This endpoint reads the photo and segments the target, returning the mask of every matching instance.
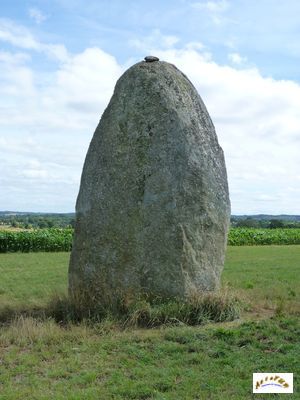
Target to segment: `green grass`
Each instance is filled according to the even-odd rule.
[[[60,328],[51,321],[44,323],[38,323],[31,319],[19,320],[1,335],[0,340],[3,350],[0,368],[3,399],[96,399],[219,399],[251,399],[252,373],[261,371],[290,372],[299,373],[299,329],[296,319],[284,317],[271,320],[219,326],[162,328],[153,330],[132,330],[120,332],[95,326],[91,328],[83,325],[66,329]],[[277,394],[276,398],[286,398]]]
[[[14,253],[0,254],[0,309],[5,305],[9,305],[13,307],[23,307],[27,305],[45,305],[53,293],[57,293],[61,294],[66,292],[67,282],[67,272],[69,257],[69,253],[60,252],[62,253]]]
[[[300,282],[299,278],[300,260],[300,246],[294,246],[274,246],[228,247],[225,267],[222,277],[223,285],[239,295],[247,304],[250,308],[262,310],[273,310],[283,306],[291,311],[300,303]],[[0,255],[0,313],[2,305],[9,305],[23,308],[27,305],[45,306],[53,294],[58,295],[66,295],[69,253],[9,253]]]
[[[280,312],[298,313],[300,301],[300,246],[274,246],[260,246],[228,247],[225,266],[222,278],[223,284],[237,291],[240,297],[247,303],[249,310],[261,314],[275,311]]]
[[[300,246],[265,246],[260,247],[229,247],[223,277],[223,285],[242,299],[244,309],[240,320],[231,322],[192,327],[167,325],[154,329],[122,329],[111,319],[91,325],[87,323],[60,325],[51,319],[41,320],[22,316],[0,329],[0,400],[19,399],[122,399],[204,399],[254,399],[258,395],[252,395],[252,372],[293,372],[295,377],[293,398],[299,398],[298,382],[300,345],[299,340],[299,290]],[[1,293],[0,304],[22,309],[28,305],[45,306],[53,293],[66,293],[68,253],[38,253],[20,254],[0,254]],[[284,395],[268,395],[268,398],[286,399]]]
[[[67,298],[67,270],[69,254],[65,253],[29,253],[25,254],[19,253],[10,253],[1,255],[0,273],[3,277],[0,288],[0,323],[11,319],[18,314],[40,316],[52,316],[58,322],[79,321],[87,315],[87,308],[83,306],[77,307]],[[196,325],[209,321],[229,321],[235,319],[239,314],[239,306],[237,300],[223,291],[217,294],[210,294],[203,296],[196,296],[188,302],[184,303],[176,301],[163,302],[159,299],[150,302],[149,299],[144,298],[123,302],[114,310],[97,304],[95,309],[89,308],[89,314],[98,320],[113,314],[118,314],[117,319],[124,325],[130,325],[152,327],[167,323],[175,323],[182,322],[192,325]]]

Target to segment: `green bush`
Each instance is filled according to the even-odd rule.
[[[56,228],[49,228],[47,229],[39,229],[23,231],[0,231],[0,253],[11,252],[24,252],[47,251],[51,252],[56,251],[70,251],[72,247],[73,234],[74,230],[71,228],[60,229]],[[228,237],[228,245],[234,246],[253,245],[285,245],[300,244],[300,229],[284,228],[273,229],[251,228],[231,228]]]
[[[300,244],[300,229],[279,228],[277,229],[235,228],[231,228],[229,233],[228,240],[228,245],[236,246],[251,245],[287,245]]]
[[[25,231],[0,231],[0,253],[11,252],[24,252],[47,251],[51,252],[54,251],[70,251],[72,246],[73,229],[58,229],[55,228],[51,229],[41,229]]]

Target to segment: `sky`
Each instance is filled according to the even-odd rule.
[[[300,2],[296,0],[261,0],[257,2],[246,0],[179,0],[149,1],[40,0],[1,0],[0,16],[0,210],[44,212],[73,212],[79,188],[81,172],[88,146],[101,116],[111,97],[116,81],[127,68],[150,54],[174,64],[186,74],[195,86],[206,105],[215,126],[220,144],[224,151],[228,176],[232,214],[300,214],[300,24]]]

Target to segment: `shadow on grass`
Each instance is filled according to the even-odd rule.
[[[220,322],[231,321],[239,318],[240,312],[240,301],[235,297],[225,292],[214,293],[197,294],[184,301],[175,299],[165,300],[158,297],[150,298],[144,295],[129,301],[124,298],[117,299],[113,306],[104,306],[100,304],[92,304],[82,301],[75,301],[66,296],[61,296],[57,295],[53,296],[46,306],[19,306],[15,308],[8,306],[0,308],[0,324],[8,324],[20,316],[25,317],[30,317],[42,320],[52,319],[56,322],[62,325],[72,323],[79,323],[83,321],[90,323],[97,323],[108,319],[114,321],[121,327],[143,327],[148,328],[157,327],[163,325],[200,325],[209,322]]]

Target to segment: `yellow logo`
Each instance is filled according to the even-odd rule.
[[[275,376],[267,376],[259,381],[256,382],[256,389],[260,388],[261,387],[272,386],[276,386],[284,388],[288,388],[289,386],[289,385],[283,378],[279,378],[281,377],[277,375]]]
[[[253,373],[253,393],[293,393],[293,373]]]

